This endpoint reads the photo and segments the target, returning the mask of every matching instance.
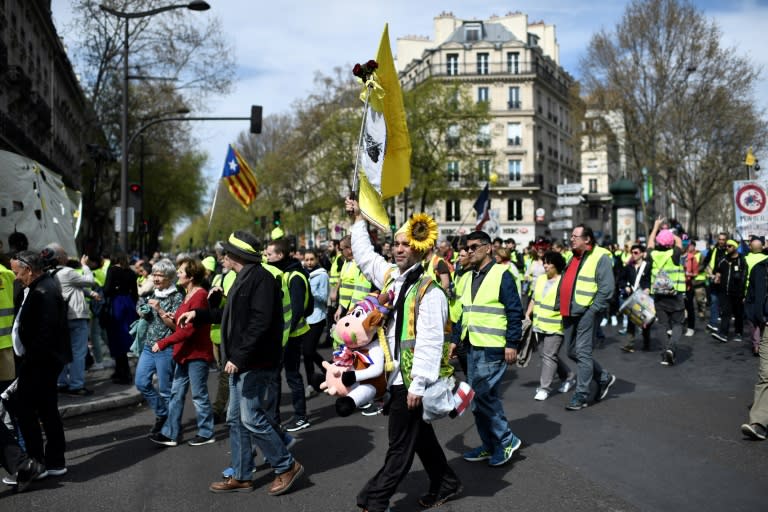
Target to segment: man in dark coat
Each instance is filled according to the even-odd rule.
[[[29,455],[46,466],[46,476],[58,476],[66,473],[65,458],[65,439],[62,421],[58,411],[57,379],[64,365],[72,361],[72,357],[67,319],[67,307],[56,281],[45,270],[45,260],[38,254],[31,251],[21,251],[12,258],[11,265],[16,278],[23,287],[15,302],[17,311],[12,333],[14,350],[17,357],[18,388],[11,398],[11,410],[15,415]],[[46,443],[43,442],[41,423],[45,433]]]
[[[305,470],[288,450],[278,426],[271,423],[268,412],[272,406],[268,401],[277,376],[281,358],[283,329],[281,287],[277,279],[261,265],[261,256],[257,239],[248,232],[236,231],[223,243],[224,257],[229,259],[229,265],[237,274],[223,309],[202,310],[198,309],[182,314],[177,321],[181,329],[190,321],[197,323],[221,323],[223,369],[230,377],[229,385],[230,393],[227,421],[230,427],[231,464],[234,474],[210,485],[209,489],[216,493],[253,491],[252,473],[253,465],[253,441],[274,470],[275,478],[267,493],[274,496],[288,492]]]

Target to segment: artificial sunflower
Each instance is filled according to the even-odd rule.
[[[406,236],[409,241],[410,247],[415,250],[421,252],[425,252],[431,249],[434,245],[438,236],[438,226],[434,219],[425,213],[420,213],[412,216],[409,222],[406,232]]]

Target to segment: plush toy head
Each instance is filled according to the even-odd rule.
[[[383,325],[390,310],[384,303],[385,296],[371,294],[359,302],[343,317],[335,324],[333,336],[339,342],[344,344],[347,348],[352,349],[365,346],[372,341],[375,336],[377,329]]]

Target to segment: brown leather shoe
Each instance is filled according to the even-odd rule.
[[[298,461],[294,460],[292,467],[286,472],[277,475],[269,489],[268,494],[274,496],[280,495],[288,492],[298,478],[303,474],[304,470],[303,466]]]
[[[231,477],[227,477],[221,481],[212,483],[209,487],[210,491],[215,493],[236,492],[249,492],[253,491],[252,480],[247,480],[241,481]]]

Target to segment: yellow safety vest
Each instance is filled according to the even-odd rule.
[[[701,264],[701,252],[695,252],[694,257],[699,265],[699,271],[697,275],[693,279],[694,283],[699,284],[705,284],[707,279],[707,274],[706,269]]]
[[[298,277],[304,282],[305,290],[304,300],[302,306],[302,311],[305,311],[308,305],[310,286],[306,277],[301,271],[291,271],[287,273],[283,273],[283,278],[286,289],[290,290],[290,281],[296,277]],[[289,338],[297,337],[309,331],[309,327],[303,314],[296,325],[295,329],[291,330],[289,334]]]
[[[343,257],[338,253],[331,262],[331,266],[329,274],[329,289],[333,289],[337,287],[340,281],[340,274],[341,270],[338,265],[338,261]]]
[[[220,286],[223,290],[223,295],[220,307],[223,308],[226,303],[228,293],[235,280],[237,274],[233,269],[224,274],[217,274],[212,281],[212,287]],[[214,344],[219,345],[221,342],[221,324],[213,324],[210,331],[211,339]]]
[[[595,246],[591,252],[583,256],[584,260],[578,272],[574,289],[573,296],[575,303],[585,308],[590,306],[594,302],[594,297],[598,290],[598,286],[596,278],[596,273],[599,260],[604,256],[611,258],[610,252],[603,247]]]
[[[288,340],[290,332],[292,317],[292,313],[290,301],[290,295],[286,283],[283,278],[283,272],[275,266],[266,263],[262,263],[262,266],[267,270],[279,281],[281,285],[283,320],[282,345],[285,346]]]
[[[14,272],[0,264],[0,349],[5,349],[12,346],[12,329],[14,318],[14,289],[13,284],[15,277]]]
[[[546,333],[563,334],[563,329],[562,318],[559,308],[555,307],[558,295],[559,284],[561,276],[557,276],[555,281],[550,287],[546,294],[543,293],[545,285],[549,279],[546,274],[541,274],[534,283],[533,296],[534,303],[533,310],[533,320],[532,324],[535,329]]]
[[[749,252],[745,257],[747,268],[747,272],[744,291],[745,295],[749,285],[750,277],[751,273],[751,269],[756,265],[767,259],[768,259],[768,255],[761,253],[755,253]]]
[[[686,290],[685,277],[685,272],[682,265],[675,265],[672,258],[673,249],[669,249],[665,251],[652,250],[652,254],[651,283],[651,294],[654,293],[653,285],[655,282],[659,271],[664,270],[667,274],[674,284],[674,289],[680,294],[685,294]]]
[[[416,329],[418,314],[418,305],[422,298],[431,287],[435,286],[444,293],[441,287],[437,286],[434,280],[423,274],[419,280],[410,287],[404,300],[402,328],[399,334],[400,346],[400,370],[405,386],[409,388],[411,381],[411,372],[416,341]],[[439,373],[439,377],[447,377],[453,374],[453,367],[449,364],[450,348],[450,318],[444,327],[444,341]],[[385,276],[382,293],[386,294],[394,282],[390,269]],[[396,322],[392,322],[393,329]],[[400,293],[406,293],[404,289]]]
[[[504,272],[508,271],[505,266],[494,263],[484,279],[473,300],[471,286],[472,279],[461,299],[463,307],[461,323],[462,327],[461,338],[465,339],[468,334],[471,345],[482,347],[505,347],[507,323],[504,306],[499,300],[499,293]]]
[[[465,272],[458,277],[454,279],[454,297],[449,304],[449,315],[451,322],[455,323],[458,322],[461,317],[463,307],[462,305],[461,298],[468,290],[467,285],[471,282],[472,270]]]
[[[340,274],[339,305],[348,310],[355,304],[366,297],[371,290],[371,284],[362,273],[354,261],[345,261]]]

